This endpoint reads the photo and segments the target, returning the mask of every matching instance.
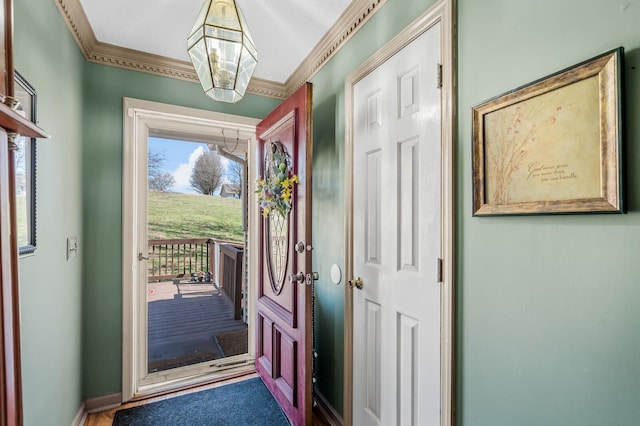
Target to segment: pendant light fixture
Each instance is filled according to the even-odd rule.
[[[257,63],[257,52],[242,12],[234,0],[205,0],[188,40],[188,52],[204,91],[209,96],[218,101],[234,103],[240,100],[244,95]]]

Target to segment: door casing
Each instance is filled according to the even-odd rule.
[[[392,56],[439,21],[442,26],[441,52],[442,56],[442,138],[441,142],[442,204],[442,243],[441,251],[443,258],[441,292],[441,372],[440,376],[441,412],[441,426],[453,426],[454,390],[454,274],[455,270],[454,227],[455,212],[454,208],[455,192],[454,179],[455,167],[455,75],[454,62],[455,28],[453,21],[455,14],[455,0],[440,0],[419,17],[348,76],[345,81],[345,268],[345,278],[354,279],[353,252],[353,222],[354,216],[353,189],[354,101],[354,86],[361,80]],[[344,405],[343,419],[345,425],[352,425],[353,415],[353,290],[345,284],[344,319]]]
[[[123,104],[124,124],[123,146],[122,251],[122,282],[123,302],[122,334],[123,342],[122,401],[128,401],[157,393],[194,385],[207,381],[214,381],[254,371],[254,337],[253,322],[249,321],[249,331],[248,354],[227,358],[219,367],[210,367],[211,363],[183,367],[147,375],[147,313],[146,286],[138,285],[139,281],[146,283],[146,270],[143,262],[138,261],[138,253],[147,253],[147,247],[139,247],[139,241],[146,241],[146,204],[138,201],[146,197],[147,184],[146,177],[147,142],[149,136],[178,132],[190,136],[191,140],[204,142],[211,129],[223,127],[255,134],[255,127],[259,120],[250,118],[129,98],[124,98]],[[256,241],[257,220],[252,220],[256,204],[254,191],[247,191],[249,245],[248,250],[249,257],[248,280],[252,280],[255,275]],[[247,164],[249,184],[255,180],[254,138],[249,142]],[[254,318],[255,297],[249,285],[249,318]]]

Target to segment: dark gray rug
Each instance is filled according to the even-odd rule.
[[[148,404],[123,410],[117,411],[113,422],[113,426],[179,426],[183,425],[200,426],[289,426],[289,423],[281,409],[260,378],[253,378],[244,381]]]

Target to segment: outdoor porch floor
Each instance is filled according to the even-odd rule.
[[[177,284],[171,281],[149,283],[147,288],[148,314],[148,350],[149,372],[158,371],[230,356],[235,353],[225,353],[224,347],[230,336],[237,341],[234,348],[229,347],[226,352],[237,352],[238,344],[242,348],[243,331],[247,330],[247,325],[241,320],[234,320],[232,309],[225,298],[213,283],[195,283],[184,280]],[[245,349],[247,343],[244,336]]]

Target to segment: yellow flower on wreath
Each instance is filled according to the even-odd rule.
[[[255,191],[258,195],[259,205],[262,210],[262,214],[265,218],[274,212],[278,213],[284,218],[292,208],[294,185],[300,182],[297,175],[291,174],[291,164],[283,148],[279,142],[274,142],[271,147],[272,155],[268,160],[268,164],[265,164],[267,175],[263,178],[256,179],[257,186]]]

